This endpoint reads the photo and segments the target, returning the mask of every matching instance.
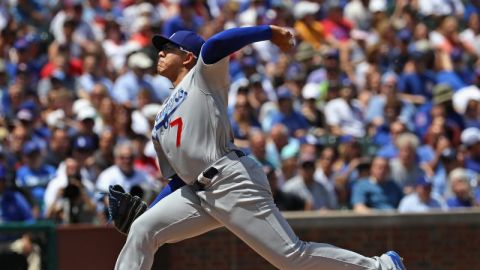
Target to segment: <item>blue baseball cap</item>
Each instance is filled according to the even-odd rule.
[[[201,48],[205,42],[204,39],[194,32],[182,30],[183,31],[178,31],[170,36],[169,38],[159,35],[153,36],[152,41],[153,45],[155,46],[157,50],[161,50],[165,44],[170,43],[175,45],[182,49],[193,53],[197,57],[199,56]]]
[[[13,46],[16,50],[27,50],[30,45],[30,41],[26,38],[22,37],[24,38],[21,38],[16,41],[15,42]]]
[[[30,155],[34,153],[40,153],[41,151],[42,150],[40,145],[35,141],[32,140],[27,142],[23,145],[22,152],[25,155]]]
[[[432,185],[432,181],[424,175],[420,176],[416,179],[416,184],[417,186],[421,186],[428,187]]]
[[[403,28],[397,32],[397,37],[400,41],[409,42],[412,38],[412,32],[407,28]]]
[[[277,97],[279,100],[284,99],[288,99],[292,98],[292,94],[288,87],[284,86],[280,86],[277,90]]]

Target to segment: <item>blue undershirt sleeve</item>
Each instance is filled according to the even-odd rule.
[[[213,36],[206,41],[202,48],[201,53],[204,64],[213,64],[219,61],[225,57],[249,44],[260,41],[270,40],[272,36],[272,32],[270,26],[266,25],[261,26],[234,28],[223,31]]]
[[[170,181],[168,183],[157,196],[154,201],[150,204],[149,208],[153,207],[154,205],[167,196],[172,193],[179,188],[185,185],[185,183],[181,178],[176,175],[174,175]]]

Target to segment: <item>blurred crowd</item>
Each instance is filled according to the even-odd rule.
[[[480,0],[321,0],[313,1],[273,0],[9,0],[0,2],[0,221],[30,221],[48,219],[60,224],[77,223],[108,223],[105,193],[111,184],[120,184],[129,192],[151,201],[168,180],[159,172],[150,134],[155,117],[173,84],[156,73],[157,53],[150,41],[153,34],[170,35],[179,30],[194,30],[206,39],[220,31],[234,27],[273,24],[290,28],[298,39],[295,49],[284,54],[268,41],[255,43],[230,56],[229,115],[236,145],[260,163],[269,179],[275,201],[281,210],[314,210],[329,211],[347,209],[362,213],[375,211],[423,212],[475,207],[480,204],[480,62]]]

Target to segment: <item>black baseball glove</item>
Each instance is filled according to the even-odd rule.
[[[114,225],[117,230],[123,234],[127,235],[134,220],[144,213],[148,208],[147,204],[143,201],[137,196],[133,196],[125,191],[120,185],[114,185],[109,187],[109,205],[108,209],[110,217],[110,219],[114,221]]]

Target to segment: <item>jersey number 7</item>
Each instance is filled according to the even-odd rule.
[[[170,122],[170,127],[173,127],[178,125],[177,132],[176,142],[176,146],[177,148],[180,147],[181,143],[181,137],[183,126],[183,122],[181,117],[180,117]]]

